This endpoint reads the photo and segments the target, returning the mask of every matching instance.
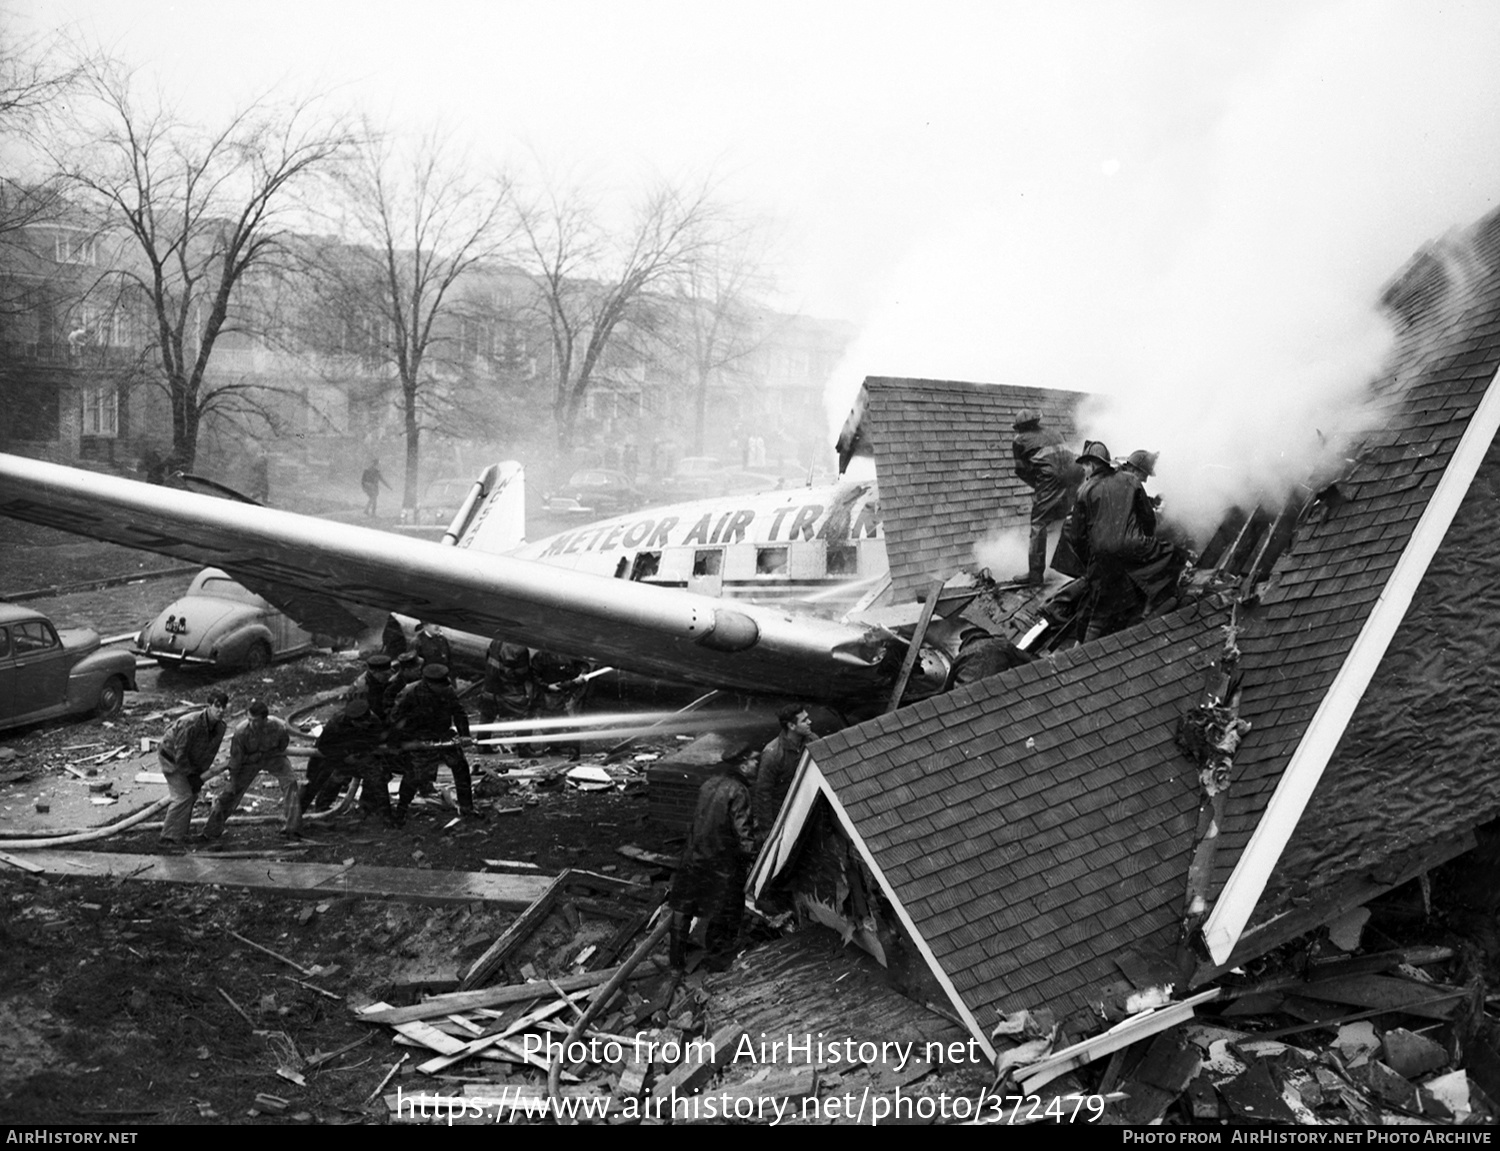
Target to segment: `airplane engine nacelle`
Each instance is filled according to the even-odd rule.
[[[702,646],[717,651],[731,652],[747,650],[758,642],[760,634],[758,625],[752,619],[740,612],[722,608],[700,613],[696,609],[693,613],[693,627],[695,631],[700,623],[706,629],[696,642]]]

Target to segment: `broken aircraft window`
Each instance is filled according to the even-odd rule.
[[[828,575],[857,575],[858,565],[858,550],[856,545],[848,544],[830,544],[827,550],[827,559],[826,570]]]
[[[634,559],[629,578],[633,581],[640,581],[656,576],[660,566],[661,555],[660,551],[639,552]]]
[[[721,573],[723,553],[721,548],[695,550],[692,575],[697,576],[714,576]]]
[[[756,569],[756,575],[771,575],[784,574],[787,568],[788,560],[788,549],[784,547],[757,548]]]

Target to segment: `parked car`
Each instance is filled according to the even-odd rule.
[[[675,502],[728,495],[749,494],[775,490],[782,485],[775,475],[729,468],[713,457],[685,457],[677,461],[672,473],[663,480],[655,495],[663,502]]]
[[[123,705],[125,692],[136,690],[135,658],[125,650],[101,647],[100,634],[89,628],[59,630],[43,615],[19,605],[0,603],[0,730],[60,716],[92,713],[103,718],[117,714]]]
[[[625,472],[600,468],[588,468],[573,472],[565,484],[549,495],[547,507],[549,511],[567,513],[592,513],[601,518],[635,510],[645,502],[645,495]]]
[[[433,480],[427,485],[417,512],[417,524],[447,528],[476,483],[473,477],[465,478],[442,478]]]
[[[194,664],[230,668],[263,669],[275,660],[305,653],[313,648],[313,636],[264,599],[239,584],[218,568],[206,568],[194,578],[185,596],[173,602],[136,636],[136,651],[164,666]]]

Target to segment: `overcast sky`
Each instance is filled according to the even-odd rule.
[[[1120,436],[1199,440],[1203,423],[1241,415],[1251,392],[1277,417],[1247,430],[1260,437],[1306,432],[1322,417],[1304,403],[1310,394],[1335,403],[1377,365],[1385,344],[1370,305],[1380,285],[1422,241],[1485,213],[1500,190],[1500,3],[1297,2],[1059,3],[808,0],[792,3],[534,0],[409,4],[268,0],[231,6],[121,0],[9,0],[14,20],[36,29],[69,24],[137,67],[204,118],[275,84],[327,91],[348,104],[416,127],[441,119],[467,134],[478,151],[513,166],[534,155],[626,193],[652,177],[719,173],[733,197],[781,221],[786,305],[859,322],[862,334],[828,402],[833,421],[865,373],[1040,384],[1131,395],[1135,418],[1099,417]]]

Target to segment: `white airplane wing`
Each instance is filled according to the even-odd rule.
[[[717,687],[827,701],[867,699],[890,686],[903,652],[886,633],[760,606],[722,601],[697,594],[590,575],[277,510],[247,505],[0,453],[0,515],[222,568],[249,586],[270,584],[405,614],[483,635],[503,634],[520,643],[583,656],[639,673]]]

